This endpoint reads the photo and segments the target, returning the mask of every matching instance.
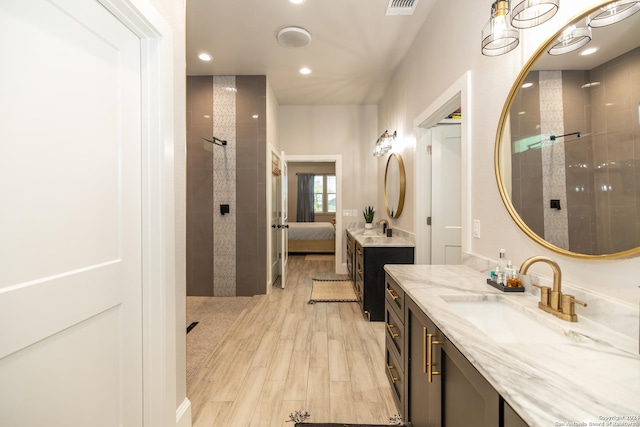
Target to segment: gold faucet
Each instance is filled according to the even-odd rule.
[[[538,262],[542,262],[547,264],[553,269],[553,288],[532,284],[541,290],[541,298],[538,307],[544,311],[552,314],[566,321],[575,322],[578,320],[575,310],[575,302],[585,307],[588,305],[571,295],[563,295],[561,291],[561,271],[559,266],[556,262],[549,258],[544,256],[534,256],[525,260],[520,267],[520,274],[526,274],[531,265]]]
[[[388,220],[384,219],[380,219],[377,223],[378,224],[383,223],[383,228],[382,233],[384,234],[389,226],[389,224]]]

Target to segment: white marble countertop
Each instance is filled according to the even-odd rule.
[[[351,228],[347,230],[362,247],[415,247],[414,243],[408,239],[403,237],[397,236],[388,237],[382,234],[381,228],[374,228],[370,229],[360,228]]]
[[[563,321],[537,308],[538,298],[528,293],[503,293],[486,284],[486,276],[466,266],[386,265],[385,269],[459,350],[530,426],[640,426],[640,356],[638,352],[638,341],[589,320],[587,316],[580,316],[579,321],[574,323]],[[536,342],[520,343],[502,343],[492,340],[467,320],[454,312],[446,300],[475,300],[500,298],[522,312],[563,333],[568,339],[553,343]]]

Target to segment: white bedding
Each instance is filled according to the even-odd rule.
[[[332,223],[325,222],[289,222],[288,237],[291,240],[333,240],[335,237],[335,229]]]

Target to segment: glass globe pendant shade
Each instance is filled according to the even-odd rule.
[[[547,21],[553,17],[557,12],[559,8],[559,0],[521,0],[511,9],[511,25],[515,28],[521,29],[534,27]]]
[[[590,15],[588,21],[588,26],[594,28],[602,27],[614,24],[631,16],[640,10],[640,0],[635,0],[631,1],[627,0],[621,0],[609,4],[601,8],[596,12]]]
[[[491,5],[491,18],[485,25],[482,31],[482,39],[481,44],[482,50],[482,54],[486,56],[498,56],[509,52],[519,45],[519,32],[510,26],[508,18],[509,10],[509,2],[504,0],[498,0]]]
[[[579,49],[591,41],[592,37],[591,27],[577,27],[573,25],[565,30],[547,52],[551,55],[562,55]]]

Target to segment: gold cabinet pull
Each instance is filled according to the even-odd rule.
[[[393,376],[391,369],[395,369],[396,368],[392,365],[386,364],[386,367],[390,377],[392,384],[399,380],[399,378]]]
[[[389,288],[386,289],[387,292],[394,301],[400,298],[399,297],[393,293],[393,289]]]
[[[387,323],[386,322],[386,326],[392,338],[393,339],[395,340],[398,336],[399,338],[399,334],[393,332],[393,330],[392,330],[395,326],[391,324]]]
[[[363,253],[362,250],[358,248],[357,250],[357,254],[360,255],[364,254]]]
[[[424,347],[427,347],[423,350],[424,366],[424,372],[427,374],[428,382],[431,383],[434,375],[439,375],[442,374],[438,371],[433,371],[434,364],[433,361],[433,350],[432,346],[437,345],[444,344],[440,341],[434,340],[435,334],[427,334],[427,329],[425,326],[423,329],[423,341]]]
[[[361,275],[363,274],[363,270],[362,269],[358,269],[357,272],[360,276]]]

